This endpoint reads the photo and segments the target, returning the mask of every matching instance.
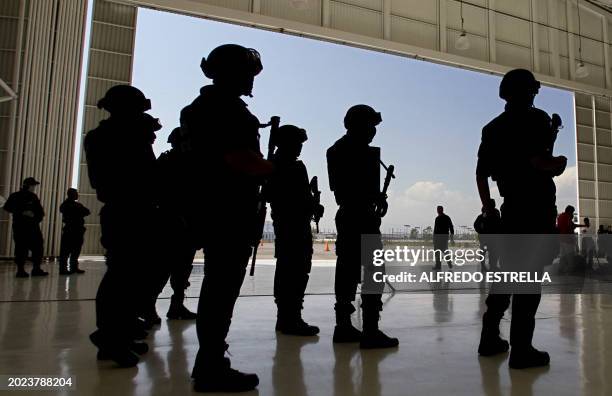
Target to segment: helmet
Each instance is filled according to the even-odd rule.
[[[284,125],[279,127],[276,133],[275,139],[275,143],[277,147],[281,147],[286,144],[290,144],[303,143],[307,140],[307,135],[305,130],[293,125]]]
[[[108,90],[103,98],[98,101],[97,107],[106,110],[112,114],[117,112],[128,113],[142,113],[151,109],[151,104],[150,100],[146,98],[142,91],[130,85],[115,85]]]
[[[344,125],[346,129],[352,129],[360,125],[364,124],[372,124],[375,126],[382,122],[382,118],[380,112],[376,112],[373,108],[367,105],[363,104],[359,104],[352,107],[348,110],[344,118]]]
[[[232,77],[230,76],[245,74],[255,76],[259,74],[263,69],[259,53],[254,49],[245,47],[235,44],[226,44],[213,49],[207,58],[202,58],[201,65],[201,69],[208,78],[214,80],[225,76]]]
[[[499,93],[499,97],[507,101],[517,94],[522,94],[529,93],[535,95],[537,94],[541,86],[540,82],[535,77],[529,70],[523,69],[514,69],[505,74],[500,84]]]
[[[38,181],[33,177],[28,177],[24,179],[22,183],[23,186],[33,186],[38,185],[41,183]]]
[[[179,127],[175,128],[174,128],[168,137],[167,142],[174,146],[178,144],[180,140],[181,134],[181,128]]]

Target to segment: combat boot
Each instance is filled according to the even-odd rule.
[[[131,336],[133,339],[140,340],[145,339],[148,335],[145,322],[142,319],[138,318],[134,321],[134,325],[131,332]]]
[[[28,278],[29,276],[29,272],[28,274],[22,266],[19,266],[16,275],[17,278]]]
[[[48,276],[49,274],[48,272],[43,270],[39,267],[36,267],[35,269],[34,267],[31,273],[31,276]]]
[[[509,367],[515,369],[524,369],[528,368],[548,366],[550,362],[550,357],[548,353],[543,351],[540,351],[531,346],[525,349],[518,349],[513,347],[510,354],[509,363]]]
[[[194,320],[197,318],[197,314],[188,310],[183,303],[183,297],[175,297],[174,294],[171,298],[171,303],[168,311],[166,317],[170,320]]]
[[[67,275],[71,274],[67,267],[67,263],[60,261],[59,268],[59,275]]]
[[[478,349],[478,354],[482,356],[491,356],[507,352],[509,349],[509,343],[500,337],[499,324],[501,320],[501,317],[492,314],[487,311],[483,316],[483,324],[480,341]]]
[[[145,329],[150,330],[153,326],[160,325],[161,323],[161,319],[158,315],[154,307],[146,312],[139,316],[142,318],[144,325]]]
[[[399,340],[396,338],[390,337],[385,334],[379,329],[378,324],[380,317],[379,309],[363,309],[364,330],[360,342],[360,349],[371,349],[394,348],[399,345]]]
[[[296,318],[291,319],[278,316],[276,326],[276,331],[280,332],[285,335],[304,336],[315,336],[319,333],[320,329],[316,326],[310,325],[303,320],[299,313]]]
[[[333,343],[355,343],[360,342],[362,336],[362,332],[353,326],[351,320],[351,312],[340,312],[336,311],[336,325],[334,330],[333,339]]]
[[[89,336],[91,341],[98,349],[97,358],[99,360],[111,360],[118,364],[120,367],[127,368],[136,366],[139,361],[139,357],[128,347],[124,347],[111,341],[105,340],[99,330],[97,330]],[[148,351],[148,346],[146,346],[146,347]]]
[[[199,392],[245,392],[253,390],[259,385],[259,377],[255,374],[243,373],[231,367],[229,359],[224,358],[223,363],[203,370],[202,373],[198,373],[194,378],[194,391]]]
[[[71,264],[71,268],[70,273],[83,274],[85,273],[85,271],[79,268],[79,266],[77,262],[76,264],[72,265]]]
[[[149,347],[147,343],[141,342],[132,342],[129,347],[131,351],[138,355],[144,355],[149,351]],[[112,360],[112,356],[107,351],[103,349],[99,349],[97,356],[97,360]]]
[[[498,335],[494,336],[490,336],[482,334],[481,337],[478,349],[478,354],[485,357],[505,353],[509,350],[509,343]]]

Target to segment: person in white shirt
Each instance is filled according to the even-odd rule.
[[[581,239],[582,253],[586,260],[587,268],[593,268],[593,258],[596,250],[595,239],[595,233],[593,227],[591,227],[590,220],[588,217],[585,217],[583,222],[585,227],[580,231]]]

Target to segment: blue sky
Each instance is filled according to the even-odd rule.
[[[152,101],[152,114],[160,118],[164,127],[158,134],[155,149],[158,154],[168,148],[167,135],[178,123],[179,111],[197,96],[201,86],[209,83],[199,68],[201,58],[222,43],[236,43],[257,49],[261,53],[264,69],[255,82],[254,97],[245,99],[253,113],[266,123],[272,115],[280,115],[282,123],[295,124],[307,130],[309,138],[304,147],[302,158],[308,168],[310,176],[319,176],[326,213],[321,223],[322,228],[332,228],[336,206],[328,186],[325,158],[325,150],[344,133],[342,119],[347,109],[354,104],[367,103],[382,113],[383,120],[373,144],[381,147],[383,161],[396,166],[397,178],[393,180],[390,190],[390,210],[383,222],[383,230],[400,229],[406,224],[425,226],[432,224],[436,205],[443,204],[456,225],[471,225],[480,208],[474,180],[476,157],[482,126],[502,111],[504,102],[497,97],[500,77],[340,45],[206,20],[149,10],[139,9],[133,77],[133,84],[142,89]],[[550,113],[559,112],[566,126],[559,136],[555,152],[569,157],[568,171],[558,181],[558,207],[576,203],[575,156],[575,134],[572,92],[543,87],[535,104]],[[262,130],[263,151],[267,143],[267,130]]]

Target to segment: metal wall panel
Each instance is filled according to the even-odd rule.
[[[501,14],[496,14],[496,32],[495,30],[496,40],[521,46],[528,48],[531,48],[532,36],[531,28],[532,24],[526,21],[520,20]]]
[[[596,226],[602,224],[606,226],[612,224],[612,109],[610,99],[591,95],[575,94],[576,102],[577,141],[579,192],[579,199],[580,205],[579,210],[580,216],[586,216],[596,218]]]
[[[488,14],[486,10],[481,7],[472,6],[470,3],[463,3],[464,29],[471,34],[487,37],[489,29],[488,24]],[[444,0],[446,3],[446,12],[447,28],[458,30],[461,28],[460,5],[458,1],[450,0]]]
[[[433,24],[438,24],[438,13],[439,1],[428,1],[424,2],[421,0],[405,0],[401,1],[391,1],[391,14],[398,16],[408,18],[418,21],[427,22]]]
[[[382,11],[383,4],[383,0],[339,0],[336,2],[341,3],[345,3],[345,4],[357,6],[365,8],[372,10]]]
[[[578,24],[578,8],[575,0],[471,0],[463,3],[464,27],[472,44],[470,50],[460,51],[454,48],[455,40],[461,30],[460,0],[305,0],[304,7],[297,7],[287,0],[246,0],[242,1],[198,0],[108,0],[119,3],[153,7],[255,26],[260,26],[288,33],[310,35],[335,41],[453,64],[463,67],[502,73],[509,67],[527,67],[538,73],[544,82],[582,92],[612,96],[612,65],[608,33],[612,27],[612,14],[585,2],[580,2],[580,28]],[[581,80],[574,75],[579,56],[578,51],[582,40],[582,59],[593,68],[589,77]]]
[[[496,49],[497,55],[497,62],[506,66],[514,68],[519,68],[532,69],[533,62],[532,59],[532,51],[528,48],[513,44],[497,41]]]
[[[41,226],[45,243],[44,255],[58,255],[61,218],[57,210],[71,181],[72,160],[78,104],[79,80],[82,57],[83,37],[87,0],[59,0],[33,1],[5,0],[0,10],[10,10],[12,16],[9,21],[0,17],[0,31],[6,34],[2,43],[13,49],[12,78],[8,78],[18,95],[18,99],[10,103],[9,122],[2,122],[2,133],[9,135],[0,140],[6,144],[1,166],[2,172],[2,190],[4,194],[17,190],[25,177],[32,176],[41,180],[39,195],[46,214]],[[2,241],[0,245],[0,255],[11,255],[10,232],[2,232]],[[7,231],[6,220],[2,223],[3,231]],[[4,62],[2,68],[7,69]]]
[[[332,0],[330,3],[331,27],[340,30],[360,34],[371,37],[383,38],[383,18],[381,12],[351,5],[341,2]]]
[[[393,15],[391,18],[391,36],[393,40],[400,42],[425,48],[429,48],[435,50],[438,48],[439,39],[438,38],[438,27],[433,24],[400,17]]]
[[[531,17],[531,0],[497,0],[495,3],[497,9],[505,13],[523,18],[530,19]]]
[[[248,11],[252,11],[252,0],[196,0],[194,1],[213,5],[237,10]],[[283,3],[287,3],[284,0]]]
[[[292,5],[291,2],[280,2],[273,0],[261,0],[261,4],[260,13],[266,15],[311,24],[320,24],[322,16],[321,9],[321,0],[313,0],[308,3],[306,8],[302,9]]]
[[[89,62],[87,72],[87,85],[85,95],[85,107],[83,125],[83,136],[98,125],[101,120],[108,117],[108,113],[97,108],[97,103],[110,87],[119,84],[127,84],[131,83],[133,54],[137,13],[136,8],[126,5],[110,3],[104,0],[95,0],[90,41],[90,47]],[[84,205],[91,209],[92,215],[86,218],[87,232],[83,247],[83,254],[103,254],[103,249],[100,244],[100,230],[98,213],[102,205],[96,198],[95,191],[90,187],[84,153],[81,153],[81,163],[79,167],[79,184],[80,198]]]
[[[14,72],[17,52],[20,8],[20,0],[8,0],[0,2],[0,77],[15,91],[19,90]],[[16,101],[0,103],[0,194],[6,198],[10,190],[9,182],[10,176],[9,162],[11,125],[16,109]],[[4,210],[0,210],[0,256],[7,256],[9,252],[10,216]],[[6,95],[2,90],[0,96]]]

